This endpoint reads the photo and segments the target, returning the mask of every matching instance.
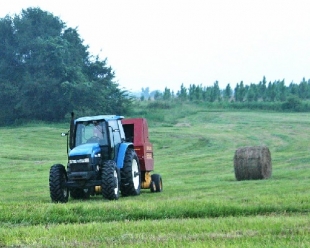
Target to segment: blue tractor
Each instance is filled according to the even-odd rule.
[[[162,181],[159,174],[150,175],[150,171],[153,170],[153,155],[152,146],[148,141],[148,135],[142,135],[140,134],[147,131],[147,125],[145,119],[132,119],[132,122],[125,121],[126,124],[122,124],[123,116],[111,115],[103,115],[83,117],[74,119],[74,113],[71,113],[70,131],[61,135],[67,136],[67,147],[68,158],[67,167],[61,164],[55,164],[50,168],[49,181],[50,195],[52,202],[59,202],[64,203],[68,201],[69,195],[74,199],[86,199],[92,196],[101,194],[104,199],[113,200],[117,200],[121,194],[123,196],[132,196],[139,195],[141,188],[150,188],[152,192],[162,192]],[[134,148],[134,136],[136,136],[136,142],[143,141],[142,146]],[[144,128],[140,128],[139,125],[133,125],[136,123],[144,123]],[[138,150],[139,158],[136,152]]]

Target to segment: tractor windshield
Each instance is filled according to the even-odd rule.
[[[84,122],[80,122],[76,124],[76,128],[75,145],[76,146],[87,143],[98,143],[101,145],[106,145],[108,144],[107,135],[106,125],[105,121],[88,121]]]

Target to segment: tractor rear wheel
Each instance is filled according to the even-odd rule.
[[[59,202],[64,203],[68,201],[69,192],[67,187],[65,184],[67,181],[67,176],[66,171],[64,166],[60,164],[54,164],[50,169],[49,180],[50,196],[53,202]]]
[[[155,174],[151,175],[151,192],[161,192],[163,189],[163,185],[161,176],[158,174]]]
[[[102,189],[102,193],[103,197],[109,200],[117,200],[119,197],[119,172],[115,162],[113,160],[109,160],[104,163],[102,170],[101,178],[102,180],[102,186],[101,184]]]
[[[141,176],[140,167],[138,159],[136,152],[132,148],[128,148],[125,155],[124,164],[122,169],[121,170],[121,192],[123,196],[135,195],[139,195],[140,194],[141,186]]]

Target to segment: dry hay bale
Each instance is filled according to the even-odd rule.
[[[235,176],[237,180],[265,179],[270,178],[272,171],[271,154],[269,150],[266,146],[258,146],[254,147],[246,147],[238,148],[235,153],[234,158],[234,166]]]

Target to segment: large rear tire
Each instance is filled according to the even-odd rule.
[[[102,170],[101,178],[102,180],[102,194],[105,199],[112,200],[117,200],[119,197],[119,171],[117,167],[115,162],[111,160],[109,160],[104,163]]]
[[[64,166],[60,164],[54,164],[50,169],[49,181],[50,195],[52,202],[56,202],[65,203],[68,201],[69,191],[66,185],[65,184],[67,181],[67,176],[66,171]]]
[[[125,155],[123,168],[121,170],[121,192],[122,196],[138,195],[140,194],[141,186],[141,175],[139,161],[136,153],[132,148],[128,148]]]

